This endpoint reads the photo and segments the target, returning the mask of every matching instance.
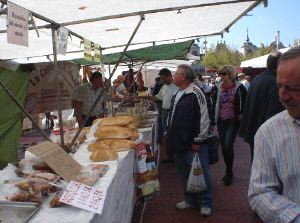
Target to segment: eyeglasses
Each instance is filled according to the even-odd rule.
[[[219,72],[218,75],[221,76],[226,76],[227,74],[227,72]]]

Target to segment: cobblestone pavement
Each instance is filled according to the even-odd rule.
[[[211,175],[213,184],[214,196],[214,204],[212,217],[206,218],[200,217],[200,209],[186,210],[175,210],[175,204],[183,199],[182,191],[180,183],[175,171],[175,167],[174,164],[159,164],[159,177],[161,189],[159,194],[148,200],[143,217],[143,223],[194,223],[198,222],[215,223],[261,223],[260,219],[253,214],[249,206],[247,198],[247,193],[251,167],[250,160],[250,147],[239,138],[236,139],[235,146],[234,180],[231,186],[224,186],[222,180],[221,180],[224,174],[225,168],[221,151],[219,152],[220,160],[217,164],[211,166]],[[140,219],[142,215],[143,203],[136,206],[133,216],[132,223],[141,223]],[[162,149],[161,153],[163,159],[165,157],[163,149]]]

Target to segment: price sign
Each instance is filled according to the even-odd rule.
[[[68,185],[65,192],[61,195],[60,201],[67,204],[89,211],[100,214],[102,213],[104,202],[106,196],[106,192],[100,190],[83,184],[77,182],[71,181]]]

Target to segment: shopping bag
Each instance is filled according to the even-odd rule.
[[[209,163],[211,165],[217,163],[219,160],[218,147],[219,149],[219,139],[217,135],[213,134],[214,135],[210,135],[207,140],[208,147]]]
[[[199,192],[207,190],[207,188],[202,170],[200,161],[198,153],[196,152],[194,155],[190,172],[187,184],[187,192]]]

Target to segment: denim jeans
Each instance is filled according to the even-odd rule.
[[[189,175],[194,154],[191,150],[188,150],[175,154],[175,162],[177,173],[183,185],[185,201],[191,204],[197,205],[200,207],[205,207],[212,208],[212,186],[210,178],[209,169],[208,148],[207,144],[203,143],[199,146],[201,147],[199,151],[198,152],[201,164],[202,170],[207,187],[207,191],[197,192],[199,193],[193,193],[187,192],[187,183]]]
[[[226,167],[226,176],[231,177],[233,177],[233,166],[234,154],[233,145],[239,129],[239,122],[233,119],[227,120],[223,120],[219,119],[217,123],[218,132],[224,160]]]

